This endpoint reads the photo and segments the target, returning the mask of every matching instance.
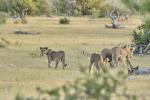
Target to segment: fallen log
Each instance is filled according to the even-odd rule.
[[[141,68],[140,68],[137,66],[136,68],[132,69],[129,70],[128,68],[128,74],[131,75],[150,75],[150,68],[143,68],[145,67]]]
[[[39,35],[41,33],[39,32],[34,32],[36,33],[31,32],[21,31],[15,31],[14,34],[18,34],[25,35]]]

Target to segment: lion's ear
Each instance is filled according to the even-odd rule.
[[[46,51],[48,48],[49,47],[45,47]]]
[[[130,51],[133,51],[133,48],[130,48]]]
[[[123,48],[127,48],[129,46],[125,45],[124,44]]]
[[[40,47],[40,51],[42,48],[43,47]]]

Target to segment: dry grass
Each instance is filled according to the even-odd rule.
[[[0,100],[12,100],[17,93],[35,95],[35,88],[39,86],[45,88],[52,88],[63,84],[67,81],[72,81],[78,77],[82,76],[79,70],[79,66],[84,66],[86,70],[89,63],[89,58],[91,53],[95,52],[99,53],[102,49],[107,47],[110,48],[114,46],[127,44],[131,44],[131,33],[134,28],[141,23],[138,17],[135,16],[126,22],[120,22],[126,26],[126,28],[117,30],[105,29],[103,25],[111,22],[107,19],[91,19],[86,17],[84,18],[70,18],[72,24],[68,25],[60,25],[58,17],[47,18],[39,17],[28,17],[28,23],[24,25],[20,24],[13,24],[12,19],[9,19],[6,24],[2,25],[0,29],[0,37],[4,38],[12,43],[9,45],[5,48],[1,48],[0,51]],[[40,46],[47,46],[55,50],[64,50],[66,53],[66,61],[68,65],[68,69],[64,71],[61,67],[61,63],[59,69],[55,70],[47,67],[46,57],[39,57],[40,52],[39,49]],[[128,80],[129,92],[136,93],[142,96],[143,95],[149,96],[149,88],[150,90],[149,83],[150,81],[149,76],[139,76],[138,80]],[[135,57],[132,62],[136,65],[145,66],[149,67],[150,63],[149,62],[150,59],[148,55],[147,57]],[[35,32],[40,32],[40,35],[17,35],[12,33],[17,30]],[[22,45],[14,45],[18,43]],[[84,55],[81,53],[85,51]]]

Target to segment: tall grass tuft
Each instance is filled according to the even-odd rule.
[[[5,44],[1,42],[0,43],[0,48],[5,48]]]
[[[11,45],[11,42],[4,38],[1,38],[2,42],[3,42],[7,45]]]

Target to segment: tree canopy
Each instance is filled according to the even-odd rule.
[[[150,5],[149,7],[150,3],[150,0],[121,0],[129,9],[134,10],[141,12],[150,12]]]
[[[0,12],[6,12],[12,15],[22,15],[22,12],[25,10],[27,10],[28,14],[31,15],[39,15],[46,14],[46,15],[51,13],[57,15],[88,15],[92,15],[94,11],[95,12],[98,12],[99,14],[104,12],[109,8],[108,3],[107,5],[104,1],[106,0],[0,0]]]
[[[42,14],[49,15],[51,14],[56,15],[69,15],[73,16],[86,15],[92,15],[96,13],[97,13],[98,16],[104,16],[107,9],[108,10],[114,8],[126,10],[130,9],[133,12],[141,12],[146,11],[144,12],[150,11],[150,0],[116,0],[115,2],[110,0],[0,0],[0,12],[5,12],[10,14],[11,15],[22,15],[23,11],[27,10],[27,14],[30,15],[44,15]],[[124,4],[126,5],[126,8],[123,9],[122,5],[120,7],[120,4]],[[117,3],[117,4],[115,3],[116,1]],[[120,1],[122,2],[119,2]]]
[[[6,12],[10,14],[11,15],[17,15],[22,16],[23,12],[26,10],[29,15],[36,15],[41,14],[50,13],[50,8],[48,4],[47,0],[0,0],[0,11],[2,12]]]

